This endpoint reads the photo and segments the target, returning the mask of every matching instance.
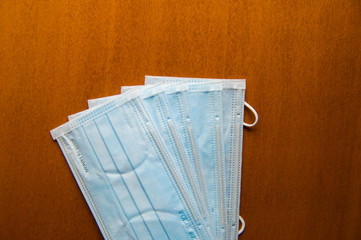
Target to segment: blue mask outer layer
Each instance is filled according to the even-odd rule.
[[[224,172],[225,164],[224,160],[223,141],[222,135],[223,131],[222,92],[222,84],[208,83],[206,84],[189,84],[189,93],[190,105],[192,110],[192,114],[195,126],[195,130],[199,146],[200,156],[202,167],[203,179],[206,179],[207,191],[211,212],[214,217],[216,229],[217,239],[224,239],[226,219],[225,202],[225,184],[226,184]]]
[[[198,166],[198,169],[203,169],[203,174],[202,179],[212,179],[204,184],[209,191],[207,191],[207,198],[212,206],[208,209],[212,212],[212,226],[217,225],[218,227],[213,228],[217,239],[222,239],[225,235],[225,230],[224,226],[226,213],[223,206],[225,205],[224,197],[218,198],[225,194],[225,176],[222,169],[224,169],[224,162],[222,136],[222,101],[221,94],[222,86],[219,84],[194,84],[190,85],[190,91],[188,92],[189,84],[174,84],[166,87],[167,98],[165,98],[163,90],[165,86],[147,87],[143,86],[138,88],[145,89],[142,94],[142,100],[152,119],[166,143],[171,143],[175,141],[171,136],[168,124],[173,118],[167,106],[169,101],[170,109],[174,112],[175,119],[183,136],[190,136],[184,140],[188,145],[188,154],[193,153],[199,160],[198,149],[192,150],[192,138],[202,140],[202,144],[201,159],[212,159],[202,161],[202,167]],[[197,127],[194,127],[192,116],[192,110],[197,113]],[[168,144],[168,150],[177,149],[173,144]],[[136,88],[136,86],[123,88],[123,92]],[[177,153],[174,153],[172,157],[177,158]],[[193,137],[194,131],[198,136]],[[189,101],[189,97],[191,97],[193,101]],[[191,165],[196,166],[193,161]],[[179,175],[184,176],[184,172]],[[100,103],[99,98],[96,102]],[[188,129],[192,129],[190,133]]]
[[[223,131],[225,159],[225,173],[227,181],[226,188],[226,221],[227,221],[226,228],[226,239],[233,239],[237,238],[238,226],[239,228],[238,219],[239,207],[240,203],[241,185],[242,149],[243,126],[245,86],[245,80],[204,79],[200,78],[185,78],[163,77],[158,77],[146,76],[146,84],[165,83],[186,82],[190,83],[211,82],[221,82],[223,87],[222,95],[223,107]]]
[[[105,239],[200,239],[203,226],[197,225],[190,207],[190,203],[183,197],[185,192],[170,162],[170,157],[157,131],[143,107],[138,92],[132,91],[89,112],[51,131],[53,138],[57,140],[98,224]],[[103,201],[109,201],[108,205]]]
[[[203,184],[199,179],[198,173],[201,174],[201,168],[197,159],[193,158],[193,154],[197,152],[195,144],[191,144],[190,138],[196,138],[188,135],[192,132],[192,128],[188,126],[193,126],[191,118],[191,110],[188,105],[188,110],[183,109],[188,101],[184,102],[185,98],[183,96],[188,88],[188,84],[175,84],[172,85],[130,86],[122,87],[122,93],[127,92],[136,88],[141,92],[141,96],[142,102],[156,128],[157,128],[171,156],[171,161],[183,185],[184,184],[187,195],[195,208],[199,218],[203,220],[207,227],[207,233],[203,234],[208,238],[214,235],[215,231],[213,220],[209,215],[208,206],[206,205]],[[88,101],[90,107],[104,103],[115,96],[105,98],[101,98]],[[165,90],[167,94],[173,101],[168,102]],[[179,130],[182,131],[183,134],[179,134]],[[172,112],[176,114],[176,117],[173,116]],[[172,95],[175,99],[171,98]],[[186,99],[188,100],[188,95]]]

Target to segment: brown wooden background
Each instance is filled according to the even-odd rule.
[[[0,121],[1,125],[0,152],[0,239],[102,239],[101,235],[56,142],[52,141],[49,131],[66,121],[68,115],[87,108],[86,100],[118,93],[121,85],[142,84],[146,75],[161,75],[224,78],[247,78],[246,100],[259,111],[260,121],[256,127],[244,133],[242,197],[241,213],[247,223],[246,230],[240,239],[290,239],[294,240],[315,239],[361,239],[361,2],[357,0],[319,1],[312,0],[292,1],[269,0],[239,1],[232,0],[222,1],[147,0],[139,1],[85,1],[1,0],[0,5]]]

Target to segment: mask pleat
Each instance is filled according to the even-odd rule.
[[[167,165],[168,169],[169,169],[181,192],[195,220],[198,221],[198,218],[196,213],[183,187],[180,182],[180,181],[175,172],[163,148],[160,143],[159,139],[156,136],[154,131],[152,130],[149,132],[152,134],[153,138],[157,145],[159,150],[165,161]]]
[[[193,155],[196,168],[199,180],[200,187],[202,192],[203,198],[205,198],[205,188],[203,182],[203,178],[202,176],[200,163],[196,147],[196,143],[195,142],[193,130],[191,126],[189,126],[188,129],[189,138],[190,138],[191,147]]]
[[[191,172],[186,161],[186,158],[178,138],[176,134],[174,125],[170,122],[169,125],[172,134],[175,140],[176,145],[181,157],[182,161],[183,164],[186,171],[187,176],[191,184],[192,189],[195,194],[196,200],[199,207],[201,211],[203,217],[206,217],[206,215],[201,202],[200,199],[200,198],[197,192],[198,192],[195,185],[193,178],[191,175]]]
[[[83,194],[87,201],[89,206],[92,211],[95,218],[102,232],[105,239],[109,239],[110,240],[112,239],[106,226],[104,223],[102,216],[101,216],[97,207],[93,200],[93,198],[90,193],[85,183],[74,162],[73,157],[72,158],[73,153],[71,149],[69,149],[69,144],[65,143],[64,138],[65,137],[61,137],[57,139],[57,140],[67,159],[70,167],[72,170],[81,190],[82,190]]]
[[[118,187],[117,192],[113,189],[115,193],[121,193],[122,197],[122,202],[127,207],[121,207],[128,213],[127,215],[128,221],[135,218],[136,216],[141,218],[143,224],[137,224],[133,225],[131,220],[130,223],[134,231],[134,227],[138,228],[136,232],[143,232],[144,234],[142,237],[145,239],[155,239],[152,235],[148,225],[145,221],[140,209],[142,207],[147,205],[143,203],[137,204],[137,202],[134,198],[131,193],[131,189],[137,187],[131,186],[130,188],[124,179],[123,175],[125,171],[121,172],[117,166],[116,162],[123,162],[123,165],[130,161],[124,161],[126,157],[125,153],[122,152],[123,159],[118,159],[115,162],[114,158],[120,155],[119,151],[122,149],[120,143],[116,149],[119,149],[115,155],[111,150],[112,148],[108,146],[109,142],[106,140],[114,139],[114,136],[109,136],[109,133],[113,133],[113,131],[105,131],[108,129],[104,129],[106,125],[109,129],[110,121],[107,115],[103,118],[95,120],[95,125],[100,136],[103,144],[107,151],[112,162],[112,166],[119,176],[119,181],[114,184]],[[138,179],[134,179],[132,183],[137,183],[138,188],[141,184]],[[98,125],[104,126],[102,127],[103,131],[100,130]],[[127,164],[127,169],[134,169]],[[115,144],[115,140],[114,142],[111,144]],[[98,141],[98,146],[100,145]],[[120,204],[122,206],[121,201]],[[106,135],[106,137],[103,136]]]
[[[147,212],[147,216],[148,222],[151,221],[152,226],[148,230],[153,231],[153,235],[155,239],[161,238],[165,238],[165,239],[169,238],[168,233],[163,223],[160,218],[158,213],[144,187],[144,181],[141,181],[136,169],[137,169],[129,158],[128,156],[127,158],[133,171],[127,175],[130,177],[135,176],[128,181],[133,184],[139,183],[138,187],[133,187],[133,191],[139,189],[143,191],[138,191],[133,194],[137,197],[134,197],[134,201],[139,203],[138,205],[142,213]],[[120,144],[124,148],[122,142],[119,135],[110,118],[108,114],[107,116],[109,120],[109,123],[116,137]],[[134,112],[135,116],[137,113],[135,110]],[[126,155],[126,149],[123,149]],[[130,105],[134,105],[133,101]],[[147,161],[146,159],[143,161]],[[153,220],[156,219],[156,221]],[[143,238],[143,232],[142,235]],[[138,165],[139,167],[139,162]]]
[[[220,192],[219,190],[220,195],[219,200],[220,198],[220,210],[221,224],[223,225],[225,224],[224,207],[223,182],[223,173],[221,147],[221,139],[220,134],[221,136],[220,127],[221,126],[216,125],[216,129],[217,145],[217,152],[218,168],[219,186]]]
[[[239,175],[237,170],[239,169],[239,162],[240,164],[239,154],[240,148],[239,150],[240,140],[240,123],[236,124],[236,128],[235,133],[236,133],[235,140],[235,159],[234,157],[235,162],[235,166],[236,174],[234,174],[235,179],[234,180],[234,186],[236,186],[238,182]],[[233,201],[231,202],[237,202],[238,194],[237,190],[236,192],[235,190],[233,193]],[[234,217],[232,218],[233,222],[239,221],[238,220],[238,213],[234,212],[232,215]]]

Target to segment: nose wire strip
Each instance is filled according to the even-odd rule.
[[[196,167],[197,172],[199,180],[202,193],[204,198],[205,198],[205,191],[203,181],[203,177],[201,172],[200,163],[198,156],[198,155],[197,151],[194,137],[192,128],[190,125],[188,128],[188,131],[190,139],[193,155],[195,161]]]
[[[240,124],[236,124],[236,135],[235,142],[236,140],[235,153],[235,159],[234,157],[235,165],[235,179],[234,186],[238,186],[239,176],[240,172],[239,167],[240,158],[239,160],[239,151],[240,131]],[[238,191],[238,189],[234,189],[233,196],[233,203],[237,203],[236,202]],[[233,222],[236,222],[239,213],[236,213],[236,211],[233,215],[233,219],[232,217]]]
[[[224,213],[224,208],[223,183],[223,169],[222,164],[221,147],[220,130],[220,126],[218,125],[216,125],[216,130],[217,146],[217,150],[218,168],[219,188],[220,198],[220,206],[221,224],[223,225],[225,224]]]
[[[174,126],[171,122],[169,122],[169,126],[171,130],[172,135],[175,140],[176,146],[181,157],[182,161],[183,164],[186,171],[187,176],[190,182],[191,186],[196,198],[197,203],[201,211],[202,216],[205,217],[205,212],[203,208],[203,206],[200,200],[198,192],[195,185],[193,177],[191,176],[191,172],[188,165],[186,161],[186,158],[176,133]]]
[[[190,202],[189,198],[188,198],[184,189],[180,182],[180,181],[173,168],[170,161],[161,144],[159,140],[154,131],[155,130],[149,130],[153,138],[156,143],[159,150],[167,165],[168,169],[169,169],[181,192],[186,202],[186,203],[190,210],[196,222],[197,220],[198,222],[198,218],[196,213],[193,207]]]

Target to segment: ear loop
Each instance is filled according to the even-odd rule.
[[[240,231],[239,229],[238,235],[241,235],[245,229],[245,223],[244,219],[240,216],[239,217],[239,221],[240,221],[242,225]]]
[[[244,122],[243,125],[246,127],[253,127],[258,121],[258,115],[255,109],[250,105],[246,102],[243,104],[250,110],[251,110],[255,117],[255,119],[253,123],[249,124]],[[241,229],[239,230],[238,235],[240,235],[244,232],[245,228],[245,223],[244,219],[240,216],[239,217],[239,221],[240,221],[242,225],[241,224]]]
[[[246,102],[243,104],[250,110],[251,110],[255,117],[255,119],[253,123],[249,124],[250,123],[245,123],[244,121],[243,125],[246,127],[253,127],[258,121],[258,115],[255,109],[250,105]]]

